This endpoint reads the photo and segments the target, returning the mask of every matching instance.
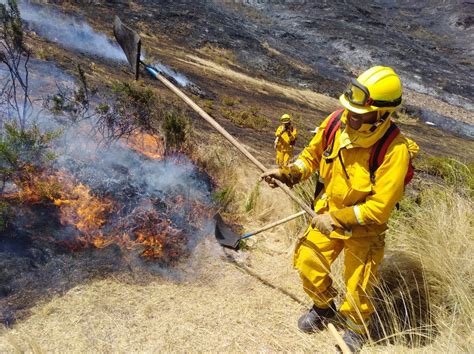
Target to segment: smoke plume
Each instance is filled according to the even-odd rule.
[[[126,62],[126,58],[121,48],[113,42],[104,34],[96,33],[87,22],[78,20],[54,9],[43,6],[30,4],[23,1],[19,3],[19,8],[22,19],[26,22],[28,27],[42,36],[53,42],[57,43],[66,48],[112,60],[122,62]],[[6,0],[0,0],[4,4]]]

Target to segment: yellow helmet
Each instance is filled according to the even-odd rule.
[[[352,79],[350,84],[344,92],[338,99],[344,107],[353,112],[360,114],[381,110],[392,111],[402,103],[402,85],[399,77],[391,67],[375,66],[362,73],[357,79]]]
[[[283,114],[280,119],[280,122],[283,123],[289,123],[292,119],[291,115],[289,114]]]

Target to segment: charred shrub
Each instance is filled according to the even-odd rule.
[[[115,94],[110,103],[100,103],[95,110],[97,131],[105,138],[111,140],[115,140],[123,137],[127,137],[138,130],[153,133],[157,133],[156,122],[160,120],[160,109],[157,109],[159,102],[152,90],[139,86],[138,84],[126,82],[117,82],[112,87],[112,92]]]
[[[123,82],[119,82],[112,87],[112,90],[117,96],[116,104],[118,112],[125,113],[125,109],[128,109],[129,115],[127,117],[134,120],[135,124],[147,130],[152,130],[153,126],[152,123],[157,114],[154,108],[156,105],[156,97],[151,89],[141,87],[133,83]]]

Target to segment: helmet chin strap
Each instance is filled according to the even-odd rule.
[[[381,117],[377,119],[378,120],[374,123],[373,123],[371,128],[370,129],[371,132],[374,132],[378,127],[379,126],[384,123],[387,118],[389,117],[390,113],[389,111],[385,111],[387,112],[383,113]],[[381,112],[382,111],[378,111],[377,114],[379,116]]]

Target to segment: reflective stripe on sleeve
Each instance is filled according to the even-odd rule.
[[[354,206],[354,211],[357,221],[360,224],[358,225],[363,225],[364,223],[364,221],[363,221],[360,209],[358,205]]]
[[[306,175],[307,169],[307,168],[303,161],[299,160],[296,160],[294,163],[294,165],[298,167],[298,169],[303,173],[301,174]]]

